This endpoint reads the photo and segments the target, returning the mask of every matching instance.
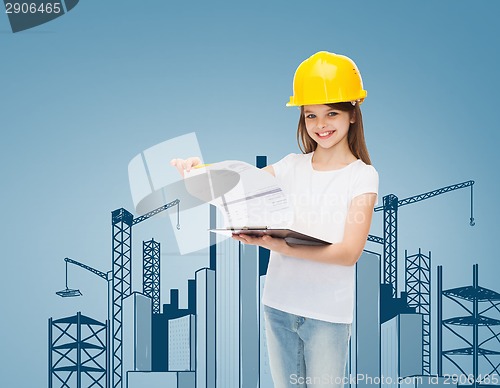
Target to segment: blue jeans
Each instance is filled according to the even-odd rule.
[[[347,359],[348,347],[351,331],[351,324],[333,323],[299,316],[284,312],[264,305],[267,344],[271,373],[275,388],[304,387],[333,387],[342,388],[344,384],[345,370]]]

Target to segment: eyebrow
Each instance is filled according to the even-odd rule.
[[[333,111],[337,111],[339,110],[331,107],[330,107],[324,112],[327,113]],[[304,114],[309,113],[317,114],[319,113],[310,110],[304,109]]]

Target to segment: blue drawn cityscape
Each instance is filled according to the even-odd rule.
[[[196,270],[195,279],[188,279],[188,308],[179,308],[179,289],[170,289],[170,303],[161,305],[160,296],[161,245],[154,238],[142,242],[142,258],[132,258],[132,227],[180,203],[174,199],[158,209],[138,217],[123,208],[112,211],[112,270],[104,272],[70,258],[65,258],[65,265],[75,265],[100,277],[108,282],[108,319],[101,321],[78,312],[73,316],[48,319],[48,387],[181,388],[273,387],[267,358],[261,296],[265,282],[269,252],[265,249],[243,245],[231,239],[222,240],[213,233],[210,237],[209,266]],[[369,236],[367,246],[356,266],[356,303],[346,380],[346,386],[410,387],[441,386],[469,386],[474,388],[500,385],[500,293],[479,286],[479,266],[474,264],[470,285],[458,285],[446,276],[446,268],[437,267],[437,273],[432,273],[431,252],[398,252],[398,212],[400,207],[464,188],[471,189],[471,210],[470,225],[474,225],[472,198],[473,181],[466,181],[403,199],[391,194],[384,196],[382,205],[375,208],[375,212],[383,212],[383,236]],[[131,260],[143,260],[142,290],[132,289]],[[69,288],[66,278],[66,289],[56,292],[61,297],[81,296],[80,290]],[[216,210],[210,208],[210,226],[216,226]],[[263,167],[268,163],[266,157],[258,156],[256,166]],[[398,274],[404,274],[404,287],[398,287]],[[437,303],[431,309],[433,294]]]

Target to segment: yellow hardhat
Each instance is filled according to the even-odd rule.
[[[355,63],[348,57],[324,51],[314,54],[300,64],[295,73],[293,83],[293,94],[286,106],[297,106],[323,104],[342,102],[357,102],[361,103],[367,95],[367,91],[363,89],[363,85],[360,73]]]

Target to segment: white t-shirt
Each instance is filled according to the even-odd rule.
[[[366,164],[359,159],[340,169],[328,171],[315,171],[312,166],[312,153],[308,154],[290,154],[273,165],[276,176],[289,199],[294,211],[294,220],[290,228],[303,233],[334,243],[342,241],[347,213],[352,198],[365,193],[378,193],[378,174],[374,167]],[[348,266],[324,263],[291,257],[275,252],[271,252],[263,298],[263,303],[268,306],[297,315],[336,323],[351,323],[353,318],[354,288],[354,266]]]

